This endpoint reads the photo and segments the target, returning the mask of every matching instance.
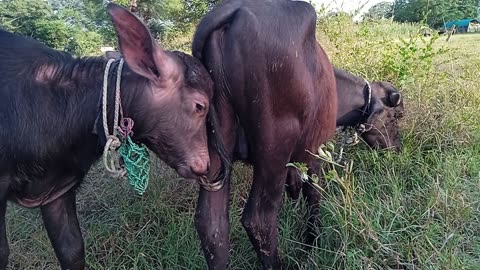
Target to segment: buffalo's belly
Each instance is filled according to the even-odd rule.
[[[24,207],[32,208],[41,206],[49,203],[60,197],[68,191],[73,188],[80,184],[80,179],[71,177],[69,179],[53,185],[49,185],[42,181],[36,181],[23,184],[21,190],[12,190],[9,194],[9,200],[15,202]]]
[[[32,208],[48,204],[61,196],[73,188],[79,185],[89,168],[88,166],[83,167],[75,161],[67,158],[62,160],[55,159],[55,161],[43,162],[25,162],[12,164],[8,173],[10,179],[8,195],[9,200],[17,203],[25,207]]]

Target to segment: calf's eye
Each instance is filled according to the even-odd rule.
[[[196,112],[199,113],[203,113],[205,109],[205,105],[200,103],[197,103],[196,106]]]

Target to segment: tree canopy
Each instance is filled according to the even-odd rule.
[[[114,31],[105,8],[106,4],[111,1],[103,0],[0,0],[0,27],[24,35],[32,37],[53,48],[67,51],[77,55],[98,54],[101,46],[115,46],[116,42]],[[172,33],[176,33],[188,30],[193,25],[198,22],[205,13],[221,0],[137,0],[135,12],[150,28],[155,38],[161,39]],[[132,5],[132,0],[116,0],[115,3],[128,7]]]
[[[393,5],[393,4],[394,3],[385,1],[383,2],[378,3],[371,7],[365,15],[366,18],[375,19],[389,18],[392,17]]]
[[[479,7],[479,0],[458,0],[454,1],[450,0],[395,0],[394,5],[394,20],[401,22],[418,22],[423,21],[427,24],[433,27],[437,27],[442,26],[444,22],[466,18],[474,18],[478,15]]]

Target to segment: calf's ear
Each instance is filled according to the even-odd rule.
[[[391,92],[388,98],[390,103],[393,106],[391,107],[396,107],[400,105],[402,101],[402,97],[401,93],[397,92]]]
[[[114,3],[108,3],[107,9],[117,34],[119,45],[119,49],[129,67],[136,73],[152,81],[157,82],[162,80],[166,80],[175,73],[178,69],[174,60],[169,57],[162,49],[158,43],[154,40],[150,32],[145,25],[132,13],[126,9]]]

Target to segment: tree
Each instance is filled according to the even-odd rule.
[[[99,54],[101,45],[115,46],[117,39],[109,17],[105,8],[109,0],[0,0],[0,27],[24,35],[32,37],[55,49],[65,50],[77,55]],[[172,33],[183,33],[190,30],[203,16],[207,12],[222,0],[115,0],[114,2],[128,8],[134,9],[135,13],[146,22],[155,38],[162,39]]]
[[[392,15],[393,7],[393,3],[385,1],[372,6],[364,16],[367,18],[375,19],[390,18]]]
[[[68,30],[64,22],[56,17],[50,5],[44,1],[40,0],[6,0],[0,2],[0,25],[6,29],[15,32],[28,36],[36,38],[47,45],[59,49],[64,47],[68,42]]]
[[[190,30],[192,26],[198,23],[205,13],[212,9],[217,4],[222,0],[165,0],[161,1],[155,0],[136,0],[136,14],[145,21],[156,38],[163,38],[170,33],[177,32],[184,32]]]
[[[477,5],[476,3],[477,7],[477,13],[476,17],[479,18],[480,18],[480,0],[477,0]]]
[[[402,22],[419,22],[423,20],[429,25],[433,27],[438,27],[443,25],[444,21],[456,20],[466,18],[472,18],[476,16],[478,11],[478,0],[459,0],[455,1],[447,0],[395,0],[394,20]]]
[[[65,50],[77,55],[98,54],[101,45],[105,43],[104,35],[101,30],[108,28],[106,22],[106,16],[102,17],[98,16],[104,4],[103,0],[85,0],[81,1],[75,0],[4,0],[0,2],[0,23],[1,27],[14,32],[34,38],[40,41],[50,47],[61,50]]]

